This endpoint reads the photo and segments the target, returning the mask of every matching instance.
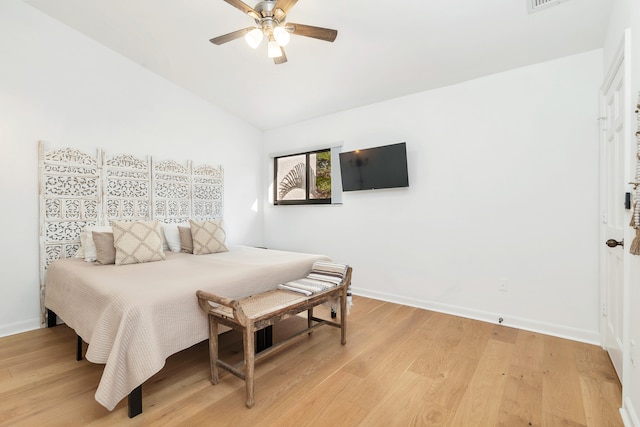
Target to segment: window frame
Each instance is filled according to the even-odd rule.
[[[273,203],[275,206],[290,205],[321,205],[332,204],[333,196],[333,183],[332,186],[332,196],[328,198],[316,199],[309,198],[309,184],[311,181],[310,155],[314,154],[328,152],[331,160],[332,148],[323,148],[313,150],[276,156],[273,157],[273,167],[274,171],[273,178]],[[299,156],[305,154],[305,199],[293,200],[278,200],[278,160],[282,158]],[[331,162],[331,167],[333,171],[333,162]]]

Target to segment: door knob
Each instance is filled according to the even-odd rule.
[[[624,247],[624,240],[618,241],[617,241],[614,239],[610,239],[605,242],[607,246],[612,247],[610,248],[615,248],[616,246],[620,246]]]

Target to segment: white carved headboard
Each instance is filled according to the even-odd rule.
[[[193,165],[192,161],[156,160],[150,156],[138,157],[126,154],[108,154],[98,148],[94,156],[73,148],[49,149],[40,141],[39,146],[40,253],[40,278],[41,322],[45,322],[44,296],[46,269],[56,259],[73,258],[80,245],[80,233],[86,225],[108,225],[111,220],[146,220],[155,219],[165,223],[185,222],[189,219],[201,220],[223,218],[224,175],[222,167],[205,164]]]

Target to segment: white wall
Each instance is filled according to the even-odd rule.
[[[262,132],[198,98],[17,0],[3,0],[0,4],[0,153],[0,222],[3,226],[0,267],[0,336],[39,327],[38,254],[38,195],[37,148],[39,139],[46,141],[54,147],[68,146],[92,151],[99,147],[109,151],[217,163],[225,167],[225,201],[226,223],[232,243],[262,244],[262,220],[259,184],[262,179],[262,163],[256,153],[261,148]]]
[[[640,427],[640,309],[640,286],[640,257],[631,255],[625,250],[625,263],[627,282],[625,303],[627,307],[625,325],[625,354],[623,362],[623,408],[622,413],[628,426]],[[604,44],[604,73],[610,68],[612,60],[622,40],[626,29],[631,29],[631,56],[625,59],[631,67],[631,100],[628,106],[630,112],[628,119],[631,124],[629,137],[630,141],[629,152],[630,167],[625,182],[635,181],[635,170],[634,166],[636,150],[635,142],[636,118],[635,109],[640,89],[640,3],[636,0],[613,0],[613,7]],[[631,242],[636,233],[628,227],[625,231],[625,242]],[[630,347],[631,342],[635,343],[635,348]]]
[[[265,187],[265,243],[270,247],[323,253],[354,266],[354,293],[495,322],[502,316],[505,324],[591,342],[598,342],[598,89],[602,79],[602,50],[598,50],[331,115],[265,133],[265,161],[270,153],[343,140],[343,151],[407,141],[410,188],[343,193],[343,206],[274,206],[267,202],[270,189]],[[497,291],[500,278],[508,279],[508,292]]]

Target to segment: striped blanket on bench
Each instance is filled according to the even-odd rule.
[[[310,273],[304,278],[278,285],[279,290],[280,289],[301,293],[308,296],[313,294],[327,290],[340,284],[344,278],[347,270],[347,265],[323,261],[316,261],[313,265]]]

